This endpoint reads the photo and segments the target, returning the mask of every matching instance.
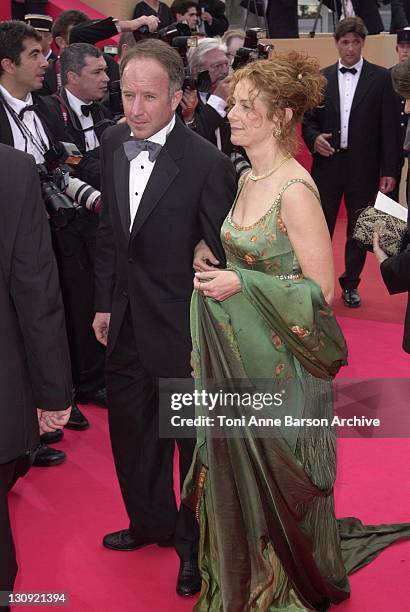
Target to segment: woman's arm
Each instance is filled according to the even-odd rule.
[[[324,297],[328,304],[332,303],[334,295],[334,268],[331,241],[325,218],[320,204],[316,196],[304,185],[300,183],[294,183],[284,193],[282,199],[281,218],[287,230],[289,238],[301,267],[302,272],[304,276],[313,280],[320,286]]]

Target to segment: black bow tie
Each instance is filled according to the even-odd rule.
[[[153,162],[156,160],[162,148],[160,144],[147,140],[140,139],[134,138],[134,139],[127,141],[123,143],[124,150],[128,160],[131,161],[137,157],[142,151],[148,151],[149,160]]]
[[[94,102],[93,103],[86,105],[81,105],[81,111],[84,116],[87,117],[94,111],[98,109],[98,105]]]
[[[349,73],[353,74],[354,76],[357,72],[357,69],[353,67],[354,68],[349,68],[342,66],[341,68],[340,66],[340,71],[342,74]]]
[[[37,105],[35,104],[31,104],[33,105],[28,105],[22,108],[18,114],[19,119],[22,120],[24,120],[23,119],[25,112],[37,110]]]

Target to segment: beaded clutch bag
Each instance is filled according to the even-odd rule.
[[[360,214],[357,220],[353,234],[353,237],[363,244],[367,250],[373,251],[373,236],[374,232],[378,232],[380,239],[380,246],[383,251],[390,256],[399,253],[403,248],[406,241],[407,229],[407,224],[403,221],[376,209],[372,206],[367,206]]]

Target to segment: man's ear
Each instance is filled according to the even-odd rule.
[[[66,45],[65,43],[65,39],[61,36],[57,36],[54,40],[56,45],[60,50],[64,49]]]
[[[15,65],[13,61],[9,58],[3,58],[0,63],[1,66],[4,72],[8,74],[13,74]]]
[[[175,111],[180,103],[183,95],[183,91],[182,90],[178,90],[173,94],[171,102],[172,110]]]

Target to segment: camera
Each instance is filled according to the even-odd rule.
[[[78,211],[85,208],[93,212],[98,212],[100,206],[97,202],[101,195],[99,191],[95,190],[87,184],[70,176],[70,171],[83,159],[81,154],[73,143],[57,142],[44,154],[45,162],[37,165],[43,199],[53,227],[60,229],[66,227],[74,218]]]
[[[148,26],[145,25],[133,32],[134,37],[137,42],[145,38],[156,38],[165,42],[171,45],[174,38],[177,37],[191,37],[191,31],[188,25],[184,23],[174,23],[166,27],[151,33],[149,30]]]
[[[259,28],[251,28],[246,30],[244,45],[245,46],[238,49],[232,64],[233,71],[243,66],[249,62],[260,59],[268,59],[269,53],[273,50],[273,46],[261,43],[261,39],[267,38],[267,33],[265,29]]]

